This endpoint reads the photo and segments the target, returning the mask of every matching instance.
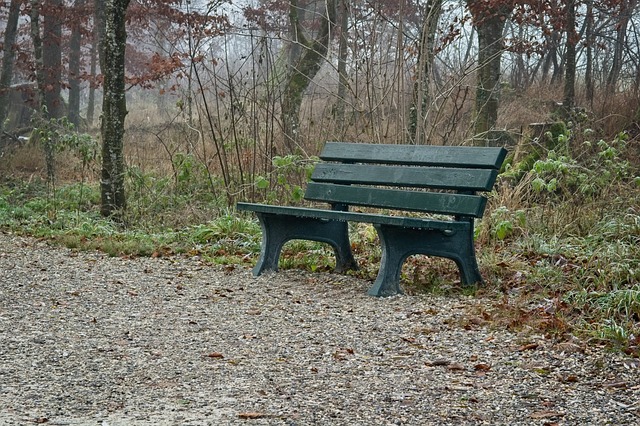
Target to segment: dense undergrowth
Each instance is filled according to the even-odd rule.
[[[507,164],[494,191],[489,196],[489,206],[484,219],[477,224],[477,253],[486,284],[470,289],[461,288],[453,262],[421,256],[410,257],[403,268],[403,285],[406,293],[432,292],[446,294],[473,293],[489,301],[481,314],[489,323],[519,331],[541,333],[560,339],[572,336],[617,347],[636,356],[640,354],[640,181],[637,143],[623,132],[610,140],[592,140],[590,131],[561,128],[544,136],[548,141],[532,140],[534,148],[515,153]],[[61,182],[53,186],[35,173],[28,178],[5,170],[0,189],[0,228],[47,239],[75,249],[103,251],[113,256],[138,256],[197,255],[210,262],[248,266],[256,259],[260,244],[260,228],[253,216],[236,213],[229,205],[229,193],[195,157],[184,154],[176,156],[169,176],[130,167],[127,174],[128,207],[125,224],[114,223],[99,216],[99,189],[94,179],[84,179],[85,159],[82,182]],[[314,159],[294,155],[275,158],[272,176],[254,176],[252,186],[236,193],[251,193],[251,199],[293,204],[301,202],[303,182],[313,167]],[[330,270],[333,264],[332,251],[322,244],[296,241],[287,244],[281,263],[281,268],[304,268],[314,272]],[[355,223],[351,225],[352,245],[361,269],[354,274],[365,279],[375,279],[381,253],[373,227]],[[5,158],[5,164],[24,162],[25,151],[17,150]]]

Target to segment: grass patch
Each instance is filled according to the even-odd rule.
[[[490,196],[489,207],[483,220],[477,223],[476,242],[478,259],[486,284],[475,287],[461,287],[455,264],[448,260],[419,256],[411,256],[403,265],[401,286],[407,294],[474,295],[488,301],[479,316],[497,326],[520,332],[530,330],[560,339],[573,335],[615,346],[631,354],[640,355],[640,185],[637,160],[627,155],[625,135],[619,135],[610,142],[582,142],[580,155],[549,152],[527,168],[515,166],[502,175],[496,189]],[[44,238],[77,250],[100,250],[112,256],[163,256],[175,254],[196,255],[216,264],[247,264],[257,261],[261,239],[260,227],[253,215],[239,213],[228,207],[227,189],[191,156],[175,156],[171,177],[131,167],[127,176],[128,209],[124,226],[102,218],[99,213],[100,194],[97,183],[66,183],[52,189],[40,178],[5,180],[0,186],[0,228]],[[280,268],[299,268],[314,272],[330,271],[336,265],[333,251],[328,244],[292,240],[283,249]],[[374,281],[380,263],[381,251],[375,228],[366,224],[349,224],[352,248],[360,267],[353,275]],[[308,164],[295,158],[284,158],[272,180],[287,182],[287,172],[293,175],[290,187],[279,186],[272,194],[265,184],[269,179],[258,180],[256,190],[280,205],[299,201],[302,176],[308,173]]]

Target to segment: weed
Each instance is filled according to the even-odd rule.
[[[459,285],[457,267],[450,260],[412,255],[403,265],[401,285],[408,294],[427,292],[445,295],[478,295],[486,297],[487,320],[517,331],[533,329],[555,336],[570,332],[629,348],[640,333],[640,180],[628,151],[631,144],[623,132],[608,140],[590,141],[596,134],[558,124],[540,143],[535,155],[516,160],[505,170],[490,197],[488,211],[476,227],[477,254],[485,285],[467,288]],[[112,256],[156,256],[185,252],[215,263],[245,263],[255,260],[260,248],[260,226],[253,216],[242,215],[229,208],[229,201],[248,193],[248,198],[279,204],[302,204],[303,189],[317,160],[313,156],[287,155],[269,157],[257,168],[247,159],[243,176],[230,166],[223,180],[205,159],[211,156],[165,143],[169,161],[151,166],[131,162],[125,179],[129,205],[125,227],[99,217],[99,187],[96,182],[60,184],[53,197],[45,181],[35,175],[21,180],[6,180],[0,188],[0,227],[47,238],[77,250],[102,250]],[[284,246],[280,267],[315,271],[331,270],[335,261],[331,247],[322,243],[293,241]],[[353,275],[373,281],[380,265],[381,251],[376,231],[370,224],[349,224],[352,249],[360,267]],[[250,150],[254,142],[242,142],[240,148]]]

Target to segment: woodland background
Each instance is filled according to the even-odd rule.
[[[234,212],[235,201],[246,200],[298,204],[320,148],[327,140],[448,145],[505,145],[511,153],[484,220],[478,224],[477,245],[486,286],[471,290],[495,297],[496,304],[483,313],[487,319],[514,328],[534,327],[557,337],[577,334],[617,345],[637,355],[640,342],[640,150],[637,137],[640,114],[640,18],[637,0],[548,0],[529,2],[508,0],[426,1],[266,0],[262,1],[94,0],[0,0],[0,38],[2,57],[0,80],[0,227],[56,240],[72,247],[101,249],[115,255],[155,255],[189,253],[231,265],[252,261],[259,246],[260,232],[254,219]],[[460,292],[452,265],[418,256],[406,263],[403,275],[407,291]],[[326,246],[293,242],[285,252],[283,267],[303,267],[313,271],[330,269]],[[374,276],[379,254],[372,228],[354,225],[353,242],[363,278]],[[105,210],[105,168],[121,181]],[[103,109],[120,90],[124,98],[121,121]],[[104,89],[120,71],[124,78],[121,90]],[[124,69],[108,53],[124,51]],[[106,124],[114,124],[115,134],[104,133]]]

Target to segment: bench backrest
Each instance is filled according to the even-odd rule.
[[[319,157],[324,161],[316,165],[305,195],[307,200],[328,202],[341,210],[345,204],[377,208],[392,209],[472,217],[482,217],[487,200],[475,192],[491,190],[507,152],[504,148],[412,145],[396,145],[328,142]]]

